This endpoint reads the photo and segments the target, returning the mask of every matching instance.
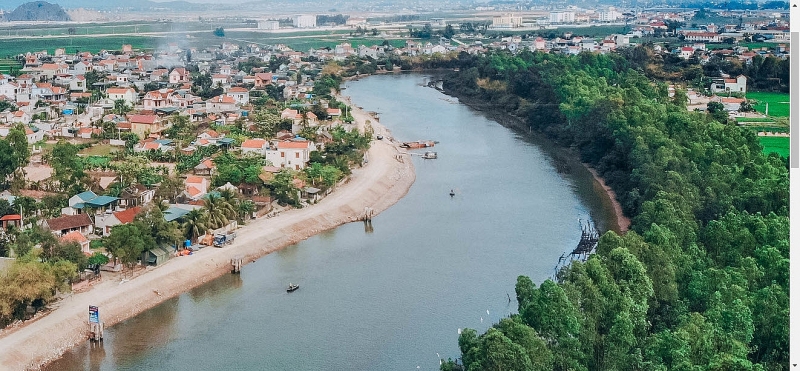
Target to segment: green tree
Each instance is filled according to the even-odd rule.
[[[156,246],[153,237],[142,228],[140,223],[131,223],[112,227],[111,233],[108,237],[105,244],[106,249],[111,253],[113,257],[130,268],[135,265],[143,252]]]
[[[190,211],[183,219],[184,236],[192,241],[197,241],[197,239],[208,231],[207,222],[207,212],[196,209]]]

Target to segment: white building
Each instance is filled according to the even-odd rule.
[[[602,11],[598,13],[598,20],[601,22],[614,22],[621,18],[623,14],[617,11],[612,7],[606,11]]]
[[[279,21],[271,20],[268,20],[264,21],[259,21],[258,24],[258,29],[263,30],[277,30],[280,28],[279,23]]]
[[[493,17],[492,26],[494,28],[516,28],[521,27],[522,23],[522,16],[515,16],[512,14],[506,14],[502,15]]]
[[[316,15],[298,15],[293,18],[293,26],[297,28],[316,28]]]
[[[275,148],[266,149],[266,158],[268,165],[284,168],[289,168],[295,170],[303,170],[310,159],[310,152],[316,150],[313,142],[309,141],[285,141],[279,142]]]
[[[575,23],[575,12],[563,11],[557,12],[550,12],[549,16],[551,25],[552,24]]]
[[[747,78],[743,75],[739,75],[734,79],[730,78],[716,79],[712,81],[711,88],[712,93],[736,92],[741,93],[746,93]]]

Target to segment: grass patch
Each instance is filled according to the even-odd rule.
[[[768,123],[774,122],[774,120],[770,118],[747,117],[738,117],[737,116],[736,121],[740,123],[753,123],[770,122]]]
[[[789,117],[790,106],[789,101],[790,97],[788,93],[756,92],[748,92],[746,95],[747,99],[757,100],[757,104],[753,104],[753,108],[760,113],[766,113],[767,102],[769,106],[769,116],[780,117]]]
[[[86,149],[82,150],[79,154],[87,156],[108,156],[112,153],[116,152],[117,148],[108,144],[101,144],[99,145],[95,145]]]
[[[789,146],[790,144],[789,137],[759,137],[759,141],[763,147],[763,153],[768,155],[773,152],[775,152],[785,158],[789,156]]]

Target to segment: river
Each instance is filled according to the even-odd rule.
[[[435,139],[439,159],[427,160],[413,156],[417,179],[406,197],[373,220],[371,231],[362,222],[348,224],[308,239],[245,266],[240,275],[226,275],[175,298],[107,330],[102,346],[80,346],[49,366],[47,370],[393,370],[438,370],[439,358],[458,357],[458,329],[468,327],[483,332],[500,319],[516,311],[514,288],[517,275],[528,275],[538,284],[552,275],[559,256],[575,247],[580,237],[579,220],[591,220],[604,231],[614,213],[589,173],[576,162],[569,162],[572,171],[564,175],[555,171],[548,143],[520,135],[434,89],[422,86],[429,76],[417,74],[375,76],[346,83],[343,93],[366,110],[379,112],[381,121],[399,141]],[[284,290],[289,281],[302,285],[292,294]]]

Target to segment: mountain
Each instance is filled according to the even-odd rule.
[[[5,16],[5,19],[9,21],[68,21],[71,19],[64,10],[59,5],[50,3],[43,1],[37,1],[35,2],[30,2],[20,5],[13,11]]]

